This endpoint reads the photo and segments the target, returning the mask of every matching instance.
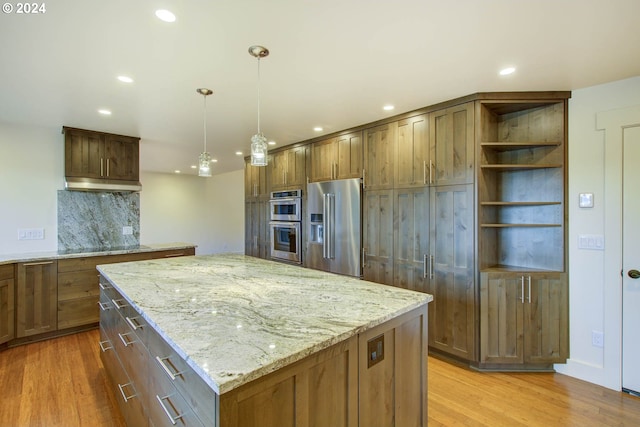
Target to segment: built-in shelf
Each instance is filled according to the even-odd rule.
[[[496,151],[505,151],[525,149],[531,149],[547,147],[555,147],[560,146],[560,142],[485,142],[480,144],[483,149],[490,149]]]

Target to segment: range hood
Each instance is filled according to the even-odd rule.
[[[96,191],[119,192],[139,192],[142,188],[141,183],[136,181],[116,180],[99,179],[72,177],[65,177],[65,189],[77,191]]]

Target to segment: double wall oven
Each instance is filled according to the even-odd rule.
[[[270,252],[271,258],[300,264],[302,262],[301,255],[301,245],[302,195],[302,190],[288,190],[284,191],[271,192],[270,207],[270,233],[271,245]]]

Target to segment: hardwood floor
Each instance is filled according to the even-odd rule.
[[[428,397],[429,426],[640,426],[640,398],[607,389],[559,374],[495,373],[480,373],[429,357]],[[109,391],[106,375],[99,358],[98,331],[93,330],[46,341],[25,345],[0,352],[0,427],[27,427],[124,426],[124,422],[116,407],[115,396]]]

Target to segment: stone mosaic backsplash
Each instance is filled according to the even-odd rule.
[[[139,246],[140,236],[140,193],[116,192],[94,192],[59,190],[58,195],[58,251],[79,251],[98,248],[106,250]],[[123,227],[130,227],[131,234],[123,234]]]

